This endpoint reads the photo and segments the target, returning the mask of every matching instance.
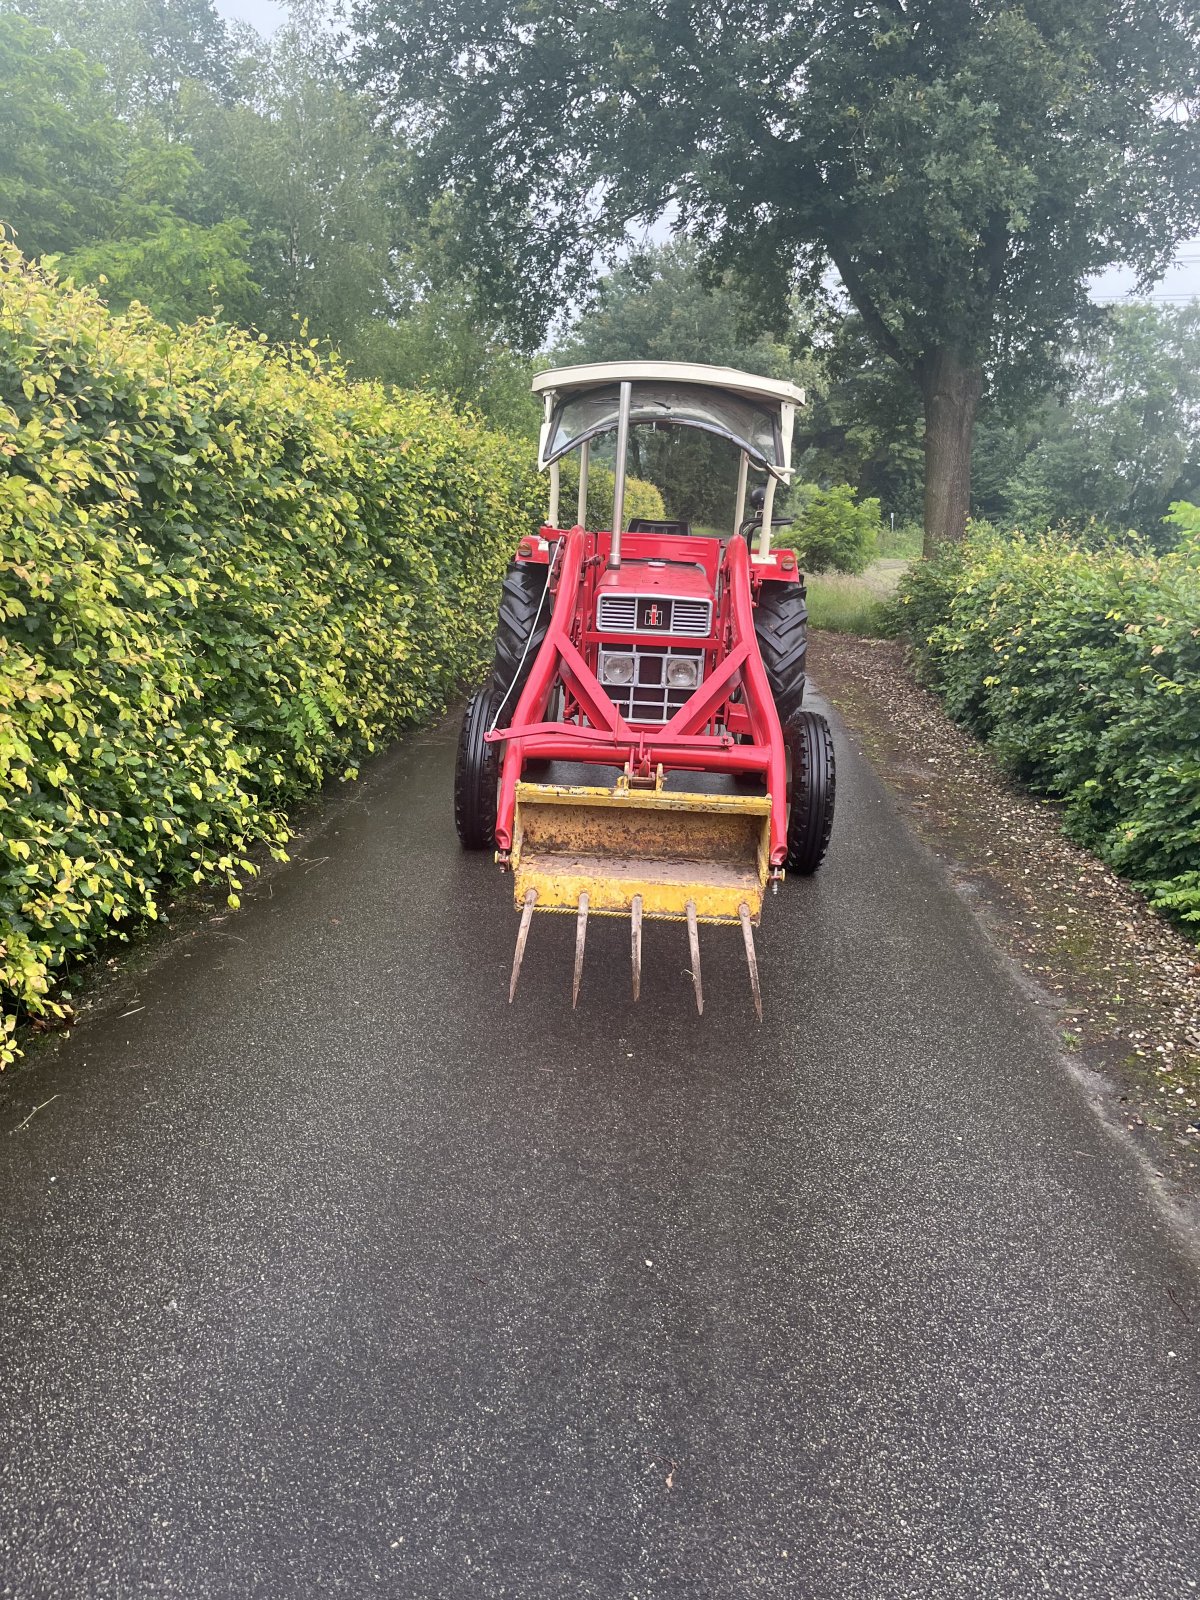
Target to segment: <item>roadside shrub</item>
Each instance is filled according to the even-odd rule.
[[[1163,556],[1124,544],[1100,550],[1082,548],[1059,533],[1030,537],[974,527],[962,545],[944,547],[936,559],[913,566],[902,581],[900,605],[929,679],[944,695],[950,714],[993,744],[1017,775],[1036,790],[1063,801],[1065,830],[1145,888],[1157,904],[1182,921],[1200,924],[1200,512],[1183,505],[1173,508],[1173,521],[1182,529],[1178,547]]]
[[[530,450],[420,394],[386,396],[380,385],[349,383],[339,365],[311,348],[270,349],[249,335],[207,321],[172,332],[138,308],[112,318],[90,291],[64,287],[0,246],[0,1011],[0,1065],[12,1059],[18,1014],[63,1015],[51,990],[66,958],[155,914],[162,891],[180,883],[220,882],[236,906],[255,843],[281,854],[289,834],[285,808],[331,775],[353,776],[358,756],[435,713],[489,657],[495,590],[515,541],[541,516],[544,493]]]
[[[587,526],[591,531],[610,530],[612,525],[615,479],[612,469],[599,462],[593,461],[589,464],[588,483]],[[626,526],[633,517],[661,519],[667,515],[662,494],[654,484],[640,478],[626,475],[624,518]],[[565,527],[573,525],[576,516],[579,476],[578,455],[572,455],[561,461],[560,523]]]
[[[825,489],[813,486],[801,486],[792,498],[795,506],[796,524],[793,530],[779,530],[783,534],[790,534],[803,566],[812,571],[834,570],[854,574],[862,572],[874,557],[880,517],[880,504],[876,498],[858,503],[855,489],[842,483]]]

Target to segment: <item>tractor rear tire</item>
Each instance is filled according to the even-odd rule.
[[[826,719],[813,711],[797,711],[783,726],[789,771],[786,868],[805,877],[815,872],[826,854],[833,826],[835,793],[835,762],[832,735]]]
[[[486,743],[483,736],[491,727],[499,699],[490,685],[485,685],[473,693],[466,707],[457,748],[454,790],[454,812],[456,829],[462,847],[467,850],[495,849],[495,829],[498,793],[500,746]]]
[[[495,655],[491,683],[497,694],[497,702],[503,700],[503,716],[506,724],[511,718],[549,626],[552,607],[546,591],[550,568],[539,563],[513,561],[510,565],[503,581],[495,645]]]
[[[780,720],[784,724],[801,707],[806,677],[807,619],[806,587],[801,583],[764,581],[761,586],[758,601],[754,611],[755,628],[761,655]]]

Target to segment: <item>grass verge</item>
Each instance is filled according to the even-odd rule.
[[[889,631],[886,624],[887,602],[894,594],[901,575],[908,565],[906,559],[886,558],[872,563],[862,574],[854,575],[832,572],[809,574],[808,579],[808,605],[811,626],[832,632],[869,637],[883,637]]]

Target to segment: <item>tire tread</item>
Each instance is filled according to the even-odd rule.
[[[784,724],[784,734],[792,759],[792,774],[787,834],[788,852],[786,863],[788,870],[807,876],[815,872],[826,855],[830,841],[834,818],[836,782],[836,769],[832,735],[826,718],[812,711],[798,711]]]
[[[755,626],[760,652],[781,722],[786,722],[801,706],[805,692],[808,612],[805,585],[763,581],[754,614]]]
[[[504,708],[506,717],[510,719],[548,629],[551,609],[549,603],[542,604],[548,578],[548,568],[539,564],[510,562],[503,581],[497,627],[491,685],[501,699],[508,695]]]
[[[462,847],[467,850],[486,850],[495,848],[495,827],[498,791],[498,746],[485,744],[483,736],[490,727],[498,699],[489,683],[476,690],[468,701],[461,726],[456,756],[454,790],[454,814],[456,830]]]

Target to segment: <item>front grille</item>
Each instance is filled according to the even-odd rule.
[[[660,632],[664,635],[705,638],[710,634],[712,606],[709,600],[635,595],[620,593],[604,593],[599,597],[597,609],[597,630],[603,632],[633,633],[638,632]]]
[[[598,602],[597,624],[598,630],[616,632],[634,632],[636,628],[637,606],[637,596],[622,594],[602,594]]]
[[[616,645],[603,648],[599,665],[602,686],[621,716],[628,722],[665,724],[692,697],[703,678],[703,651],[668,647],[660,649],[623,645]],[[695,661],[699,669],[697,686],[676,688],[665,683],[667,659],[680,657]],[[632,681],[624,685],[604,682],[603,670],[604,656],[632,656],[634,665]]]
[[[678,599],[673,602],[673,610],[671,632],[675,635],[694,637],[707,637],[710,631],[711,603],[706,600],[690,600]]]

